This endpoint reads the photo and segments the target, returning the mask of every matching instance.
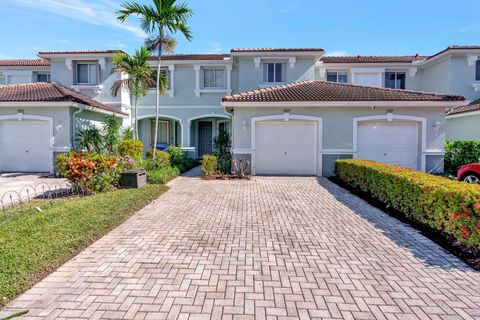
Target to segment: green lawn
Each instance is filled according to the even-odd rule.
[[[148,185],[141,189],[129,189],[112,191],[82,198],[55,200],[53,206],[48,202],[35,202],[25,205],[23,214],[0,225],[0,305],[4,304],[29,288],[36,282],[44,277],[92,243],[127,219],[136,211],[142,208],[168,189],[162,185]],[[32,208],[39,207],[42,211]]]

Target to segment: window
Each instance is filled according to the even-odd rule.
[[[476,75],[475,79],[476,81],[480,81],[480,60],[478,60],[476,62]],[[480,57],[478,58],[480,59]]]
[[[77,74],[76,79],[76,83],[79,84],[97,84],[97,64],[95,63],[77,63],[76,68]]]
[[[385,86],[386,88],[399,89],[405,89],[405,84],[406,76],[404,72],[385,72]]]
[[[169,133],[169,121],[159,120],[158,125],[157,145],[168,145],[170,144]],[[153,145],[155,133],[155,121],[154,119],[151,123],[151,141]]]
[[[221,121],[223,122],[218,122],[218,132],[223,131],[227,131],[225,132],[230,133],[230,122],[226,121]]]
[[[3,85],[1,84],[5,85],[6,83],[6,78],[4,74],[5,73],[0,72],[0,85]]]
[[[167,81],[167,90],[171,89],[170,88],[170,72],[166,69],[161,69],[160,72],[162,74],[166,77]],[[153,81],[149,86],[149,88],[156,88],[156,83],[157,75],[156,71],[152,73],[152,77],[151,77]]]
[[[50,74],[46,73],[42,74],[37,74],[36,77],[36,82],[50,82]]]
[[[203,83],[204,88],[225,88],[225,69],[213,68],[207,68],[203,70],[204,76],[204,85]]]
[[[284,63],[264,63],[263,67],[264,69],[263,81],[266,83],[274,83],[285,82],[285,68],[286,64]]]
[[[347,83],[348,79],[347,73],[345,72],[327,72],[327,81],[343,83]]]

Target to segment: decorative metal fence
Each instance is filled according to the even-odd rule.
[[[34,186],[25,186],[19,190],[9,190],[0,195],[0,208],[2,213],[3,219],[7,218],[11,212],[23,212],[22,208],[29,210],[32,208],[27,208],[25,204],[33,200],[38,200],[44,203],[44,201],[49,201],[53,206],[53,199],[75,196],[85,196],[86,194],[83,190],[72,185],[68,182],[56,182],[51,184],[45,183],[40,183]]]

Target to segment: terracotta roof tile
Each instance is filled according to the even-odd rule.
[[[127,115],[115,108],[97,101],[91,98],[81,94],[71,89],[62,86],[56,83],[39,82],[37,83],[31,83],[8,85],[4,85],[0,86],[0,102],[38,102],[61,101],[69,101],[87,105],[95,108],[120,114]]]
[[[309,52],[324,52],[324,49],[320,48],[235,48],[230,50],[232,53],[241,52],[304,52],[302,51]]]
[[[359,56],[326,56],[322,57],[321,61],[325,63],[409,63],[427,58],[419,55],[405,56],[363,56],[357,55]]]
[[[390,89],[346,84],[315,80],[317,81],[306,81],[267,88],[231,95],[223,98],[223,102],[281,102],[308,101],[312,102],[337,101],[463,101],[464,97],[460,96],[446,95],[406,90]]]
[[[42,59],[17,59],[13,60],[0,60],[0,66],[21,66],[19,67],[28,66],[50,66],[50,62],[48,60]]]
[[[123,53],[126,51],[120,50],[67,50],[65,51],[41,51],[37,54],[41,55],[58,54],[108,54],[119,53]]]
[[[228,54],[174,54],[170,55],[162,55],[161,59],[163,60],[172,61],[170,60],[177,61],[187,61],[208,60],[225,60],[225,58],[229,58],[231,56]],[[153,56],[148,60],[157,60],[157,56]]]
[[[454,108],[447,113],[447,115],[454,115],[463,113],[476,111],[480,111],[480,99],[478,99],[474,101],[467,105]]]

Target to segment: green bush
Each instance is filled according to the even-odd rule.
[[[393,165],[384,164],[371,161],[355,159],[337,160],[335,164],[335,172],[338,179],[344,183],[354,188],[368,193],[374,198],[402,213],[412,219],[453,236],[460,242],[480,249],[480,187],[457,181]]]
[[[167,148],[166,152],[170,153],[171,159],[170,157],[172,166],[176,167],[181,172],[182,172],[186,171],[189,162],[187,157],[185,153],[181,148],[182,147],[176,147],[172,145],[171,145]]]
[[[480,141],[458,141],[448,142],[448,140],[445,144],[445,172],[454,175],[456,175],[460,167],[466,164],[480,162]]]
[[[73,152],[57,155],[57,169],[58,173],[74,185],[87,193],[106,191],[118,186],[120,179],[120,173],[125,170],[131,168],[132,162],[130,158],[88,153]]]
[[[164,184],[166,183],[178,175],[179,173],[178,169],[174,167],[168,166],[161,169],[151,170],[147,170],[147,181],[152,184]]]
[[[216,156],[214,155],[203,155],[202,164],[202,176],[207,177],[216,173],[218,169],[218,160]]]
[[[124,156],[129,156],[135,160],[136,161],[140,161],[142,158],[144,145],[143,144],[140,140],[123,140],[119,142],[118,151],[119,155]]]
[[[223,154],[225,155],[218,156],[218,161],[217,159],[218,166],[218,170],[222,173],[227,174],[231,173],[231,166],[232,158],[230,154]]]

